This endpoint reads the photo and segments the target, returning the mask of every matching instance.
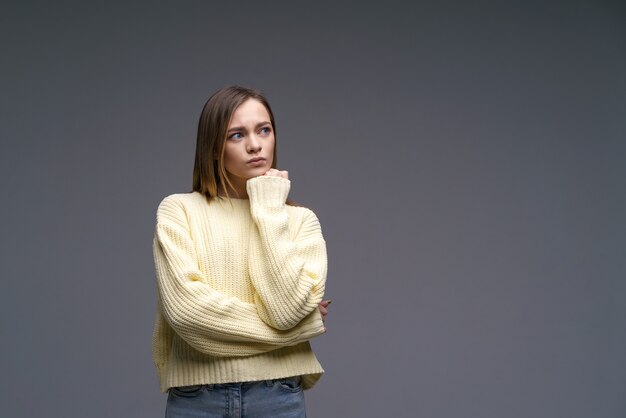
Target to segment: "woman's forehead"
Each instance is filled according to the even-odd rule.
[[[256,125],[260,122],[270,122],[270,117],[268,111],[262,103],[256,99],[250,98],[243,103],[238,107],[237,107],[232,116],[229,127],[236,126]]]

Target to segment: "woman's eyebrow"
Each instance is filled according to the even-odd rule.
[[[231,128],[226,132],[237,131],[245,131],[245,127],[241,126],[236,126]],[[271,122],[269,121],[264,121],[257,123],[254,128],[258,128],[262,126],[267,124],[271,124]]]

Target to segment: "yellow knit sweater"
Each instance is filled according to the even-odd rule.
[[[263,380],[302,375],[304,389],[312,387],[324,372],[312,351],[308,340],[325,332],[318,306],[323,296],[327,270],[326,246],[317,217],[310,209],[285,205],[290,186],[289,180],[273,176],[259,176],[247,181],[248,199],[213,199],[209,202],[199,192],[174,194],[163,199],[157,210],[153,248],[157,282],[158,305],[152,344],[152,352],[163,393],[174,386]]]

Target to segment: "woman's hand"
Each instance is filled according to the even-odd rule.
[[[267,171],[264,175],[268,176],[272,176],[281,177],[287,179],[288,179],[288,171],[282,171],[272,168],[271,169]]]
[[[324,300],[320,302],[319,305],[320,312],[322,316],[322,319],[325,323],[325,318],[328,313],[328,307],[332,301],[333,300]]]

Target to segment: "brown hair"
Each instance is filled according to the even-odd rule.
[[[223,159],[228,127],[233,114],[238,107],[249,99],[255,99],[263,104],[269,114],[275,140],[276,138],[276,130],[274,118],[270,105],[262,93],[256,90],[237,86],[227,86],[214,93],[205,104],[200,117],[198,128],[194,168],[193,173],[193,182],[192,191],[197,191],[203,194],[209,200],[217,195],[219,186],[222,186],[228,197],[228,187],[234,189],[226,174]],[[272,168],[276,168],[276,148],[274,146]]]

